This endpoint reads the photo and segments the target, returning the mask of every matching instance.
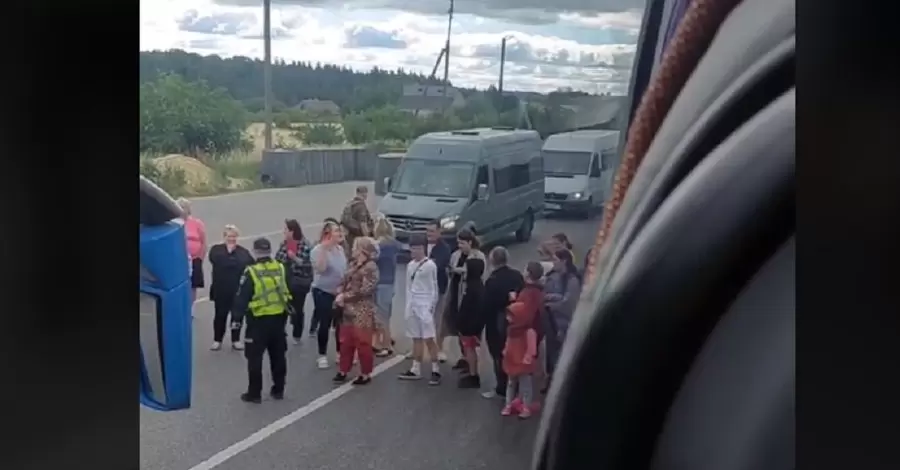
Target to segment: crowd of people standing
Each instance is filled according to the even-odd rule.
[[[424,234],[413,234],[408,244],[411,258],[405,269],[404,333],[412,342],[409,367],[397,376],[402,380],[428,379],[430,385],[442,384],[442,365],[449,360],[444,348],[451,337],[459,348],[459,359],[450,367],[458,373],[457,387],[464,389],[482,389],[478,357],[483,338],[490,359],[496,383],[482,394],[485,398],[506,397],[501,414],[528,418],[537,406],[536,379],[543,378],[543,392],[549,384],[581,290],[581,276],[567,236],[561,233],[540,244],[537,258],[520,271],[509,266],[509,252],[499,245],[485,255],[475,234],[465,228],[457,233],[455,251],[442,238],[439,222],[428,223]],[[395,355],[395,332],[390,329],[398,278],[398,255],[404,247],[395,238],[391,221],[379,214],[372,215],[366,204],[368,189],[361,185],[339,219],[325,219],[317,240],[310,240],[295,219],[284,220],[283,238],[271,259],[266,251],[248,250],[239,244],[240,230],[231,224],[224,228],[222,242],[207,248],[204,224],[190,214],[190,202],[179,200],[184,210],[192,283],[195,288],[203,287],[202,261],[205,253],[213,272],[208,296],[214,305],[212,350],[220,350],[230,319],[231,348],[241,351],[246,347],[241,339],[242,320],[249,294],[239,294],[250,267],[262,260],[283,266],[285,340],[297,345],[304,335],[306,298],[311,295],[313,309],[306,332],[317,340],[317,368],[330,369],[327,353],[332,330],[337,366],[334,383],[346,383],[355,363],[360,371],[351,383],[362,386],[371,382],[375,358]],[[268,240],[260,239],[253,246],[268,247]],[[422,373],[427,360],[431,371]],[[283,394],[283,376],[278,392]]]

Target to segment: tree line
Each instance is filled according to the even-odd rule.
[[[426,77],[401,70],[387,71],[376,68],[366,72],[357,72],[345,67],[284,61],[273,63],[273,122],[275,126],[292,130],[306,144],[337,144],[345,142],[358,145],[374,142],[405,143],[426,132],[490,126],[523,126],[526,116],[532,126],[544,135],[562,130],[571,113],[566,107],[554,105],[554,98],[587,95],[582,92],[563,90],[550,94],[545,102],[530,103],[522,113],[517,97],[500,94],[493,86],[483,92],[463,90],[467,97],[463,106],[423,117],[402,111],[396,107],[404,85],[412,83],[434,83]],[[263,121],[261,90],[263,81],[261,61],[244,57],[226,58],[193,54],[178,50],[140,53],[140,152],[145,153],[183,153],[196,156],[202,154],[212,157],[238,149],[251,150],[253,145],[244,134],[249,123]],[[331,100],[341,108],[339,114],[296,109],[296,105],[306,99]]]

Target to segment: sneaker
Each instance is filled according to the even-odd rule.
[[[211,344],[210,350],[215,351],[217,351],[221,349],[221,342],[215,341]]]
[[[290,337],[289,340],[290,344],[293,345],[299,345],[300,343],[300,342],[299,338],[294,337]]]
[[[513,414],[514,410],[512,404],[507,404],[502,408],[501,412],[501,416],[510,416]]]
[[[262,402],[261,397],[255,396],[253,396],[248,393],[243,393],[240,397],[241,400],[248,403],[260,404]]]
[[[284,398],[284,394],[283,390],[281,391],[272,390],[269,395],[275,400],[283,400]]]
[[[407,371],[402,373],[398,375],[398,379],[403,380],[419,380],[423,377],[418,373],[411,371],[413,370],[409,370]]]
[[[375,353],[376,358],[377,357],[387,357],[392,355],[393,351],[389,349],[382,349]]]
[[[459,359],[452,368],[453,370],[464,371],[468,371],[468,362],[464,359]]]
[[[441,381],[441,374],[438,372],[432,372],[428,384],[432,386],[440,385]]]
[[[309,329],[309,337],[314,338],[317,336],[317,332],[315,329],[311,329],[310,331]]]
[[[497,397],[497,396],[496,392],[492,390],[488,390],[488,391],[483,392],[482,391],[481,396],[486,399],[493,399]]]
[[[352,383],[354,385],[365,385],[370,383],[372,379],[371,380],[371,376],[364,376],[360,375],[355,378]]]
[[[481,387],[480,381],[480,377],[476,375],[467,375],[462,377],[458,381],[458,388],[463,389],[477,389]]]
[[[323,356],[320,356],[317,360],[317,367],[320,369],[327,369],[329,366],[328,362],[327,357]]]
[[[438,362],[443,363],[447,362],[448,358],[446,354],[443,352],[439,352],[437,356]]]
[[[232,347],[235,351],[236,350],[240,351],[245,349],[244,343],[241,341],[237,341],[233,343],[232,342]]]
[[[530,418],[532,414],[530,409],[529,406],[522,404],[518,416],[521,419],[525,419]]]
[[[345,383],[347,380],[347,374],[346,374],[339,372],[333,377],[333,382],[338,384]]]
[[[521,411],[523,406],[523,404],[520,398],[515,398],[510,404],[514,412],[517,413]]]

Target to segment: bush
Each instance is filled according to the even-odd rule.
[[[297,137],[305,143],[315,145],[336,145],[344,143],[343,137],[340,133],[338,127],[330,124],[311,124],[300,128],[297,132]]]

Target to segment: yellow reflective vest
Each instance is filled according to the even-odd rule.
[[[292,297],[287,287],[285,269],[282,264],[274,260],[258,263],[247,267],[247,272],[253,283],[254,289],[253,296],[248,306],[252,316],[257,317],[283,314],[287,310],[287,306]]]

